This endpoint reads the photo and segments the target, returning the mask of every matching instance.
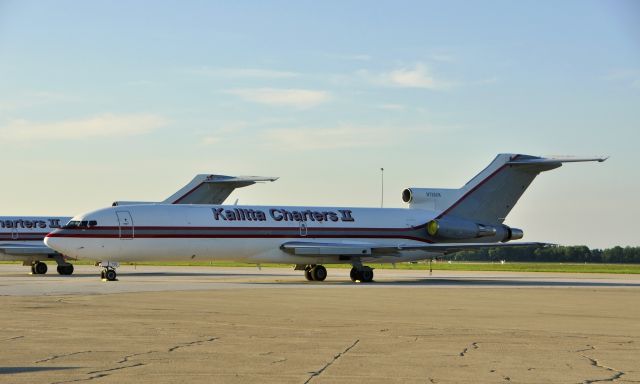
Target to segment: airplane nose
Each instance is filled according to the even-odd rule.
[[[61,253],[66,253],[66,250],[64,246],[64,239],[63,239],[59,237],[52,237],[48,235],[44,238],[44,242],[46,246],[52,249]]]

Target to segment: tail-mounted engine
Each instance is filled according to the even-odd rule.
[[[480,224],[465,220],[448,218],[435,219],[428,222],[426,226],[428,234],[434,237],[444,239],[457,240],[472,239],[486,237],[496,237],[498,241],[505,242],[523,238],[523,231],[519,229],[509,227],[505,225],[501,225],[497,226]]]

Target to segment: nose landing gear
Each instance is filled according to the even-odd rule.
[[[119,263],[107,261],[108,262],[100,262],[96,264],[103,269],[101,272],[101,279],[105,281],[117,281],[117,277],[116,268],[119,267]]]

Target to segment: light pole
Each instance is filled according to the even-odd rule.
[[[381,208],[383,208],[384,200],[384,168],[380,168],[381,174]]]

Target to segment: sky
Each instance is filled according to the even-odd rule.
[[[500,153],[543,155],[611,156],[605,163],[570,164],[538,176],[504,223],[524,230],[526,240],[595,247],[639,246],[640,218],[640,5],[637,1],[282,1],[0,1],[0,151],[4,163],[0,197],[0,215],[73,215],[107,206],[114,200],[163,200],[199,173],[280,176],[278,181],[237,190],[227,201],[263,205],[381,206],[381,166],[384,170],[384,207],[403,207],[401,192],[406,187],[459,188]]]

